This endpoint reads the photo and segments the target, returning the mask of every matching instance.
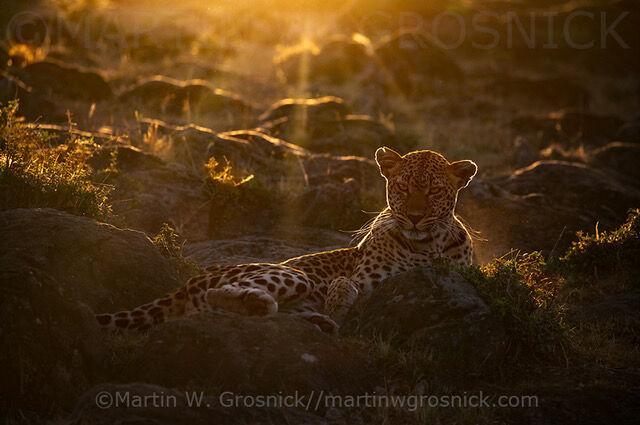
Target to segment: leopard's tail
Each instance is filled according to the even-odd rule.
[[[128,329],[145,330],[156,324],[162,323],[170,318],[183,316],[188,302],[190,302],[187,292],[187,288],[184,287],[163,297],[156,299],[149,303],[141,305],[131,310],[116,312],[117,313],[97,314],[95,317],[100,327],[113,330],[122,329]]]

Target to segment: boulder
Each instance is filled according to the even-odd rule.
[[[384,185],[373,160],[357,157],[343,157],[326,154],[314,154],[305,149],[256,130],[242,130],[220,133],[198,126],[173,127],[149,123],[150,127],[146,130],[170,141],[167,156],[174,159],[193,177],[207,179],[205,164],[213,157],[219,165],[214,171],[222,172],[227,165],[236,182],[249,178],[244,184],[235,185],[231,182],[207,180],[206,186],[193,180],[189,190],[198,196],[202,189],[208,189],[198,209],[191,201],[186,203],[191,209],[190,219],[174,218],[173,222],[185,221],[187,228],[206,233],[207,238],[228,237],[234,233],[250,234],[293,224],[355,230],[367,219],[359,210],[372,211],[382,208]],[[205,217],[209,210],[209,226],[196,227],[194,223],[202,223],[198,217]],[[165,183],[157,182],[158,188],[150,187],[149,193],[159,192]],[[166,205],[169,200],[158,200],[158,206]],[[155,207],[153,211],[157,213],[165,210]],[[184,208],[176,203],[177,212]],[[179,165],[174,163],[173,168],[178,169]],[[188,231],[191,238],[196,235]]]
[[[337,97],[327,96],[327,97],[307,99],[285,99],[275,103],[266,111],[260,117],[262,129],[275,137],[283,139],[301,146],[314,152],[330,153],[340,155],[356,155],[370,157],[377,147],[384,145],[391,146],[398,145],[398,141],[392,131],[379,121],[368,116],[351,114],[343,100]]]
[[[96,102],[108,100],[114,96],[109,84],[102,75],[95,71],[77,66],[51,60],[47,61],[37,62],[28,65],[19,71],[18,75],[21,80],[39,92],[73,100],[80,100],[88,102]]]
[[[276,59],[275,64],[281,76],[288,84],[315,83],[343,84],[357,79],[370,67],[374,66],[369,40],[362,37],[333,36],[321,47],[305,46],[290,53]]]
[[[640,144],[635,144],[615,142],[606,145],[591,152],[588,158],[588,163],[593,166],[607,171],[616,175],[621,179],[637,187],[640,185],[640,169],[638,165],[640,162]]]
[[[382,181],[373,160],[354,156],[339,156],[328,154],[315,154],[304,148],[275,137],[258,130],[241,130],[217,133],[205,128],[193,126],[177,127],[177,129],[165,133],[171,138],[173,146],[169,155],[182,163],[189,166],[196,172],[201,172],[210,158],[214,158],[220,162],[228,161],[236,177],[252,175],[268,184],[285,184],[296,187],[319,185],[325,183],[340,183],[352,179],[367,185]],[[372,157],[375,150],[373,149],[365,156]]]
[[[183,236],[191,239],[203,238],[206,234],[208,216],[207,207],[208,197],[205,192],[202,178],[183,165],[173,162],[166,162],[153,155],[147,154],[132,146],[120,145],[108,145],[100,148],[89,161],[101,180],[116,187],[110,198],[114,213],[122,219],[127,226],[155,235],[165,223],[171,223],[175,227],[180,227],[180,231]]]
[[[553,142],[559,143],[566,147],[576,147],[583,145],[593,148],[602,146],[615,139],[624,123],[619,117],[611,115],[602,115],[570,110],[562,110],[542,116],[528,117],[518,117],[510,123],[516,132],[532,135],[543,146]]]
[[[186,390],[201,390],[213,396],[229,390],[237,394],[270,394],[318,391],[345,394],[364,392],[382,383],[370,366],[366,351],[359,343],[326,335],[308,322],[285,315],[261,318],[215,313],[197,315],[159,325],[146,333],[108,334],[98,330],[93,313],[132,308],[177,288],[182,282],[168,259],[164,258],[144,234],[115,227],[50,209],[19,209],[0,213],[0,282],[3,294],[0,315],[2,320],[1,343],[3,409],[14,411],[22,410],[47,415],[67,411],[84,392],[99,383],[148,383],[124,386],[135,393],[156,386]],[[152,412],[140,410],[142,416]]]
[[[98,332],[92,313],[133,307],[161,295],[178,286],[180,281],[170,262],[163,257],[144,234],[111,226],[51,209],[17,209],[0,213],[0,278],[3,302],[0,306],[1,330],[2,398],[9,408],[46,411],[68,405],[100,374],[103,351],[102,338]]]
[[[511,147],[510,155],[510,161],[515,167],[520,168],[527,166],[539,159],[540,154],[526,137],[516,137]]]
[[[68,298],[81,300],[93,309],[105,311],[115,308],[117,304],[137,305],[155,294],[160,295],[178,285],[179,279],[168,261],[162,257],[144,233],[132,230],[122,230],[108,224],[96,222],[87,218],[75,216],[52,209],[18,209],[1,212],[2,226],[3,261],[14,261],[13,270],[31,270],[35,272],[46,272],[47,279],[57,284],[57,289]],[[133,273],[127,269],[135,269],[136,265],[141,267]],[[128,250],[137,253],[132,255]]]
[[[214,87],[202,80],[191,80],[181,81],[162,76],[156,76],[140,82],[122,92],[118,97],[121,106],[126,108],[135,107],[139,108],[142,113],[156,116],[165,114],[184,123],[199,122],[205,122],[210,125],[214,122],[217,129],[230,129],[234,127],[249,125],[254,119],[254,110],[253,106],[236,94]]]
[[[386,280],[367,297],[359,299],[350,312],[340,332],[347,335],[358,335],[390,342],[394,346],[407,351],[415,350],[458,365],[458,373],[471,372],[464,368],[472,363],[478,366],[479,362],[469,362],[465,365],[465,358],[471,356],[493,362],[499,360],[504,353],[504,330],[471,283],[456,272],[426,268],[408,271]]]
[[[215,263],[222,264],[235,264],[259,262],[281,262],[287,259],[311,253],[334,249],[349,246],[350,238],[343,233],[315,228],[292,226],[278,230],[277,234],[267,235],[250,235],[237,237],[233,239],[219,239],[189,243],[185,246],[184,255],[191,260],[204,267]]]
[[[145,338],[139,339],[121,373],[131,382],[147,382],[174,388],[203,388],[217,392],[230,391],[240,394],[245,391],[261,394],[298,391],[302,393],[321,390],[345,393],[366,388],[371,373],[365,353],[358,344],[326,335],[308,322],[285,315],[277,315],[269,318],[249,317],[210,312],[153,327]]]
[[[378,147],[385,146],[400,148],[399,144],[393,132],[380,122],[368,116],[362,115],[348,115],[342,119],[332,120],[316,120],[282,119],[264,126],[270,134],[301,146],[314,152],[327,153],[342,155],[370,156]]]
[[[0,104],[7,105],[10,101],[19,100],[19,107],[18,114],[24,117],[31,121],[64,122],[68,120],[64,110],[47,99],[43,94],[28,86],[17,78],[8,75],[0,76]]]
[[[125,138],[115,135],[108,129],[102,128],[98,131],[89,131],[81,130],[75,127],[69,128],[69,125],[52,124],[36,123],[24,123],[26,127],[42,131],[47,134],[49,142],[55,145],[65,144],[77,139],[91,140],[98,145],[104,145],[110,143],[125,143]],[[105,167],[108,165],[105,163]]]
[[[599,146],[607,143],[614,138],[619,128],[624,124],[623,120],[616,116],[610,115],[602,115],[566,110],[549,116],[555,121],[555,126],[559,134],[568,139],[578,141],[586,145],[593,146]]]
[[[285,118],[289,120],[293,120],[297,117],[304,117],[304,119],[313,121],[322,120],[337,120],[342,119],[350,114],[350,109],[342,98],[332,96],[326,96],[317,98],[291,98],[283,99],[271,105],[259,118],[262,123],[267,123],[279,120]]]
[[[564,207],[574,210],[576,214],[599,222],[604,226],[611,226],[619,224],[625,217],[628,209],[640,204],[640,191],[622,183],[606,173],[583,164],[560,161],[539,161],[527,167],[516,171],[511,175],[505,178],[497,178],[496,182],[508,192],[521,196],[526,196],[537,205],[545,205],[551,207]]]
[[[513,250],[518,250],[524,252],[541,251],[546,255],[551,254],[560,255],[570,244],[577,230],[593,229],[594,222],[590,216],[579,214],[574,209],[559,205],[552,205],[541,203],[535,194],[518,195],[510,193],[494,182],[477,178],[473,180],[467,189],[461,191],[458,200],[457,213],[474,236],[474,247],[475,261],[480,264],[487,263]]]
[[[615,140],[627,143],[633,143],[637,144],[640,143],[640,117],[636,117],[635,119],[628,122],[622,125],[619,129],[616,136]]]

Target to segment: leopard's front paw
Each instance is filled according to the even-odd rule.
[[[333,319],[326,315],[322,315],[318,314],[319,315],[314,315],[307,318],[307,320],[316,326],[320,330],[325,333],[334,335],[338,333],[339,326]]]

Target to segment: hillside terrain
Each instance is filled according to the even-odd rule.
[[[640,114],[640,5],[633,1],[390,1],[308,2],[272,1],[199,2],[104,0],[3,1],[0,11],[0,91],[0,420],[8,424],[37,423],[111,424],[120,423],[496,424],[636,423],[640,404]],[[437,150],[450,160],[470,159],[478,163],[479,174],[459,195],[457,213],[474,235],[476,266],[460,269],[441,264],[395,276],[354,307],[337,337],[287,316],[256,318],[216,312],[162,324],[145,333],[108,334],[99,330],[93,314],[132,308],[173,290],[209,265],[281,261],[302,254],[351,245],[355,232],[385,206],[385,186],[372,155],[382,145],[404,153],[421,149]],[[230,407],[220,404],[220,393],[248,394],[440,396],[481,393],[491,396],[535,396],[535,405],[468,407],[352,406]],[[175,396],[177,407],[104,408],[95,403],[102,393]],[[188,406],[188,391],[203,391],[206,408]]]

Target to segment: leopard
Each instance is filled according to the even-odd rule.
[[[311,323],[323,332],[335,334],[353,305],[359,298],[368,296],[387,279],[414,268],[431,266],[440,259],[457,266],[470,266],[473,261],[473,241],[471,233],[455,213],[459,192],[469,184],[478,171],[477,165],[471,160],[449,162],[442,154],[431,150],[418,150],[402,155],[388,147],[379,147],[375,153],[375,160],[386,187],[386,206],[372,221],[361,229],[359,239],[349,246],[332,250],[303,255],[277,263],[254,263],[233,265],[215,264],[205,268],[203,273],[189,279],[185,285],[167,295],[130,310],[95,315],[99,326],[106,329],[124,329],[145,330],[163,322],[202,312],[217,311],[248,316],[269,316],[277,313],[291,315]]]

